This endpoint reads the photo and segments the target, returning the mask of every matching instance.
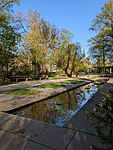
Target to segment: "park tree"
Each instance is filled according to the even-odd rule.
[[[52,25],[47,21],[46,21],[43,19],[41,19],[39,12],[30,10],[28,16],[23,19],[19,18],[18,19],[18,20],[24,29],[25,33],[23,37],[24,42],[24,46],[27,51],[27,54],[31,57],[29,57],[31,61],[32,66],[31,68],[34,74],[34,77],[37,78],[37,77],[40,73],[45,71],[47,70],[49,58],[53,49],[55,48],[57,41],[57,31],[56,27]],[[25,24],[21,21],[24,20],[25,22]],[[26,23],[26,27],[24,26]]]
[[[90,46],[90,50],[89,48],[92,59],[93,57],[97,63],[98,64],[104,66],[105,66],[105,62],[108,61],[106,62],[112,63],[113,57],[113,5],[111,1],[108,1],[108,2],[104,4],[105,5],[101,8],[101,12],[97,15],[95,20],[93,20],[93,22],[91,26],[90,30],[95,31],[96,31],[97,35],[93,37],[89,40]]]
[[[79,65],[77,70],[79,70],[77,71],[84,73],[82,72],[86,73],[90,67],[91,69],[92,67],[89,57],[88,59],[86,56],[85,50],[82,50],[84,51],[80,53],[79,56]]]
[[[65,29],[62,29],[60,32],[58,40],[58,44],[57,48],[53,51],[52,56],[53,56],[54,64],[56,67],[60,72],[63,72],[68,75],[66,76],[72,77],[72,75],[75,70],[75,69],[77,66],[79,60],[79,56],[78,54],[80,53],[78,53],[80,49],[80,45],[81,44],[77,43],[76,44],[72,42],[73,37],[74,37],[72,33],[69,31]]]
[[[0,2],[0,69],[1,73],[4,78],[8,76],[10,72],[9,70],[14,57],[15,57],[17,48],[17,45],[20,39],[20,35],[17,31],[17,30],[14,19],[12,14],[12,10],[13,4],[17,3],[20,1],[18,0],[3,0],[1,1]]]
[[[68,77],[72,77],[73,72],[77,71],[76,68],[78,66],[78,62],[80,61],[78,53],[79,48],[80,50],[80,46],[77,42],[76,44],[72,44],[68,45],[67,52],[67,58],[66,65],[64,69],[64,70]]]
[[[62,29],[59,33],[58,40],[58,44],[57,48],[53,51],[52,56],[52,58],[54,66],[56,66],[56,69],[60,70],[62,73],[62,70],[64,70],[66,64],[67,58],[67,53],[68,45],[72,44],[71,43],[72,37],[73,39],[73,34],[69,31],[65,29]]]
[[[90,47],[91,45],[90,50],[90,54],[91,58],[93,58],[94,63],[95,63],[99,66],[104,66],[105,67],[107,59],[108,61],[109,59],[109,50],[107,49],[108,47],[106,49],[105,44],[104,37],[102,38],[103,37],[99,34],[97,35],[96,36],[91,38],[90,41],[91,44]]]

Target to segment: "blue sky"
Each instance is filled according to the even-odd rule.
[[[24,14],[27,15],[29,9],[36,10],[40,12],[42,18],[49,21],[52,24],[56,25],[60,29],[64,28],[67,29],[73,33],[75,37],[74,40],[74,42],[80,42],[82,46],[86,51],[87,53],[88,48],[87,44],[88,46],[87,40],[91,38],[94,34],[93,32],[89,31],[89,29],[91,25],[92,20],[95,19],[96,15],[100,12],[100,9],[104,4],[108,0],[28,0],[20,0],[20,4],[19,6],[15,6],[14,9],[16,11],[20,11]]]

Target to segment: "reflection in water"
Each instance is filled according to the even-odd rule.
[[[27,107],[20,110],[16,112],[13,113],[20,116],[22,116],[34,119],[40,120],[45,122],[52,123],[56,125],[62,126],[74,115],[75,115],[78,110],[94,95],[98,89],[97,85],[91,84],[89,84],[84,86],[67,92],[59,95],[53,98],[43,101],[39,102]]]

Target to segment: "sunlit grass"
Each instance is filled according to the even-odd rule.
[[[68,84],[76,84],[80,82],[83,82],[85,80],[79,79],[75,80],[68,80],[63,83]]]
[[[58,88],[63,87],[67,85],[76,84],[80,82],[81,82],[85,81],[81,79],[79,80],[80,79],[76,80],[68,80],[64,82],[63,82],[49,83],[36,86],[39,88]]]
[[[15,90],[11,90],[0,92],[0,94],[15,94],[26,95],[30,95],[37,94],[42,91],[35,90],[21,89],[13,89]]]
[[[69,77],[59,77],[55,76],[53,77],[49,77],[49,80],[52,80],[55,79],[53,80],[58,79],[67,79]]]
[[[59,88],[64,86],[63,83],[49,83],[47,84],[43,84],[36,87],[43,88]]]

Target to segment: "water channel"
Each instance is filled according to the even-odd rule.
[[[99,87],[99,86],[92,83],[89,84],[78,88],[61,94],[55,97],[39,102],[36,103],[19,110],[13,113],[14,114],[19,116],[23,116],[29,118],[38,120],[54,124],[59,126],[63,126],[66,122],[76,114],[83,106],[97,91]]]

